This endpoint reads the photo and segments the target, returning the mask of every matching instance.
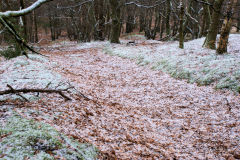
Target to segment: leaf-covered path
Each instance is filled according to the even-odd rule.
[[[101,45],[94,48],[78,48],[74,45],[67,48],[58,48],[59,51],[52,52],[51,60],[56,62],[60,65],[54,69],[75,84],[79,90],[95,101],[87,101],[83,99],[75,102],[59,102],[58,106],[55,101],[53,102],[49,101],[46,107],[54,113],[63,112],[57,119],[55,116],[54,121],[45,119],[56,126],[65,133],[94,144],[104,153],[111,157],[119,159],[163,159],[167,158],[186,159],[218,159],[236,156],[240,141],[240,126],[239,115],[240,101],[239,97],[230,92],[217,91],[210,87],[199,87],[195,84],[189,84],[182,80],[177,80],[160,71],[153,71],[147,66],[139,66],[130,60],[104,54]],[[45,114],[53,116],[50,112]]]

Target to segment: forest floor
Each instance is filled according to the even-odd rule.
[[[221,68],[215,63],[223,61],[223,57],[214,56],[212,51],[204,49],[197,52],[200,47],[200,41],[188,42],[184,51],[176,49],[177,42],[167,42],[136,40],[136,44],[129,46],[126,39],[122,44],[111,45],[107,42],[96,42],[80,44],[72,42],[61,42],[41,47],[42,53],[50,57],[33,56],[29,59],[21,57],[1,62],[0,79],[1,83],[0,90],[4,90],[9,82],[14,88],[33,87],[45,87],[49,85],[53,88],[69,86],[73,86],[77,89],[66,95],[72,97],[73,101],[65,101],[60,96],[53,94],[49,95],[43,94],[40,99],[35,95],[35,101],[27,102],[16,102],[11,100],[6,103],[18,104],[14,111],[27,118],[47,123],[54,127],[60,132],[76,139],[80,142],[93,144],[101,151],[100,159],[108,158],[113,159],[228,159],[240,159],[240,97],[238,93],[238,84],[227,81],[227,88],[234,90],[216,90],[217,80],[221,81],[219,77],[223,77],[230,73],[235,75],[229,77],[238,80],[238,72],[234,70],[240,65],[239,60],[240,53],[239,46],[231,44],[240,36],[236,35],[230,43],[230,54],[225,56],[228,61],[234,61],[224,68],[231,68],[223,73],[218,72]],[[215,60],[212,66],[218,68],[215,72],[207,71],[200,73],[200,77],[205,73],[212,77],[220,73],[217,77],[211,78],[213,85],[207,86],[199,86],[204,79],[197,82],[198,78],[193,79],[196,72],[187,71],[188,77],[179,77],[184,71],[173,74],[169,68],[174,67],[182,68],[180,61],[172,62],[165,53],[173,52],[174,59],[182,60],[190,54],[195,55],[192,59],[184,59],[192,62],[198,56],[202,57],[206,56],[209,63],[212,56]],[[203,65],[194,63],[194,68],[189,62],[186,68],[193,68],[203,70],[202,66],[206,66],[204,59],[200,59]],[[164,57],[164,63],[158,61]],[[188,80],[181,80],[175,78],[183,78]],[[0,140],[6,138],[5,134]],[[31,98],[31,94],[26,97]]]

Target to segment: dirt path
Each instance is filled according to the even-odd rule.
[[[54,69],[63,75],[72,82],[74,82],[79,90],[92,99],[96,100],[101,105],[97,105],[92,102],[81,100],[77,102],[56,104],[49,102],[47,108],[51,110],[55,113],[60,112],[64,113],[53,122],[60,130],[66,133],[97,145],[102,152],[108,154],[110,157],[120,159],[188,159],[218,159],[227,158],[233,156],[239,148],[240,140],[240,98],[229,92],[214,91],[211,87],[199,87],[194,84],[189,84],[184,81],[177,80],[172,78],[168,75],[159,71],[153,71],[148,66],[143,67],[136,65],[133,61],[111,56],[104,54],[101,48],[83,49],[77,50],[72,47],[54,53],[50,58],[60,65]]]

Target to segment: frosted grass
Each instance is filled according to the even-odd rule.
[[[149,44],[154,41],[147,41],[148,45],[129,46],[123,45],[105,45],[104,52],[110,55],[115,55],[124,58],[132,59],[136,60],[136,63],[140,65],[150,65],[152,69],[165,71],[175,78],[183,79],[187,79],[191,83],[196,83],[200,85],[206,85],[213,84],[218,89],[228,88],[239,93],[240,89],[240,46],[238,43],[240,38],[240,34],[231,34],[229,41],[228,54],[221,55],[217,55],[214,50],[207,49],[202,47],[203,41],[204,43],[204,38],[198,39],[185,43],[185,49],[183,50],[178,48],[178,42],[172,42],[160,43],[153,46]]]

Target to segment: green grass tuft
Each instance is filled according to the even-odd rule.
[[[4,126],[0,124],[0,137],[3,137],[0,143],[0,156],[2,153],[3,159],[16,159],[20,160],[27,159],[47,160],[56,159],[56,157],[59,157],[70,160],[79,159],[95,159],[97,155],[97,149],[91,145],[85,144],[80,144],[76,141],[72,140],[56,131],[54,128],[47,124],[41,123],[26,119],[17,114],[13,112],[11,116],[8,118],[7,122]]]

